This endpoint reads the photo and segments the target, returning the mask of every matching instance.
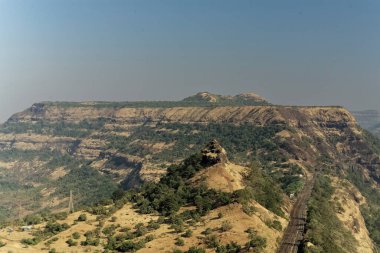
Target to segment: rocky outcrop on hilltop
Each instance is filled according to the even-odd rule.
[[[218,141],[214,139],[215,140],[210,141],[202,151],[202,160],[203,164],[212,165],[214,165],[218,163],[227,163],[228,161],[227,154],[224,148],[220,145]]]
[[[226,96],[218,95],[207,92],[200,92],[196,94],[187,98],[183,99],[183,101],[188,102],[196,102],[215,103],[213,104],[222,103],[220,104],[227,103],[233,103],[240,104],[238,103],[246,104],[250,104],[248,103],[260,105],[269,104],[265,99],[258,95],[252,92],[248,93],[244,93],[233,96]]]
[[[257,94],[252,92],[248,92],[250,93],[245,93],[239,94],[233,97],[236,99],[239,99],[247,101],[252,101],[263,102],[267,102],[266,99],[265,99]]]
[[[231,192],[245,188],[243,180],[244,176],[247,172],[248,168],[231,163],[228,159],[226,150],[220,145],[218,141],[214,139],[207,144],[205,148],[201,150],[202,158],[202,164],[206,165],[206,168],[200,171],[193,177],[190,180],[193,184],[198,185],[205,185],[209,188],[216,189],[225,192]]]

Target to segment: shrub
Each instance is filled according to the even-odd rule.
[[[202,233],[202,234],[207,235],[211,234],[213,231],[211,228],[206,228]]]
[[[99,238],[86,238],[86,240],[81,242],[80,244],[83,246],[98,246],[100,242]]]
[[[81,245],[84,246],[98,246],[100,242],[99,238],[99,229],[97,229],[93,231],[87,231],[84,235],[86,238],[86,240],[81,242]]]
[[[1,241],[0,242],[0,248],[5,246],[7,244]]]
[[[205,237],[204,242],[207,246],[209,248],[217,248],[219,245],[219,240],[216,235],[209,235]]]
[[[97,204],[105,206],[110,205],[112,205],[114,203],[112,199],[110,198],[103,198],[105,199],[101,199],[99,203]]]
[[[206,252],[205,249],[196,247],[193,246],[192,248],[191,246],[187,252],[188,253],[204,253]]]
[[[60,224],[56,222],[48,222],[45,227],[43,233],[47,236],[54,235],[66,230],[70,227],[67,223],[61,224]]]
[[[58,237],[53,237],[53,238],[48,240],[45,244],[45,246],[49,246],[54,242],[58,241]]]
[[[250,227],[245,231],[245,232],[249,234],[256,234],[256,232],[254,228]]]
[[[81,213],[77,219],[77,221],[78,221],[82,222],[87,220],[87,215],[83,213],[82,214]]]
[[[272,228],[273,228],[279,231],[282,231],[282,225],[280,221],[276,220],[275,219],[272,223]]]
[[[126,240],[128,241],[124,241],[117,249],[118,251],[123,252],[133,252],[138,250],[144,247],[145,246],[145,242],[143,241],[134,242],[132,241]]]
[[[157,223],[162,224],[165,222],[165,217],[160,216],[157,220]]]
[[[193,235],[193,231],[189,229],[187,230],[186,231],[182,236],[188,238],[192,236]]]
[[[254,214],[255,213],[257,209],[253,206],[249,204],[243,204],[242,207],[243,212],[250,216]]]
[[[228,231],[232,229],[232,225],[231,222],[227,221],[223,221],[220,229],[223,233],[224,232]]]
[[[40,241],[40,239],[35,237],[31,238],[23,239],[21,241],[22,244],[29,245],[37,245]]]
[[[253,249],[255,253],[256,252],[261,252],[262,249],[266,247],[266,243],[267,243],[265,238],[257,235],[256,231],[252,228],[250,228],[245,231],[249,234],[248,238],[249,236],[250,241],[245,244],[247,245],[245,245],[247,249]]]
[[[77,242],[72,239],[69,239],[65,242],[67,243],[69,247],[76,246],[78,245],[78,242]]]
[[[138,237],[145,235],[148,231],[147,228],[142,225],[143,226],[138,226],[135,232],[133,233]]]
[[[58,212],[60,213],[56,213],[52,215],[52,218],[58,220],[64,220],[68,217],[68,213],[66,212]]]
[[[95,215],[107,215],[108,213],[108,209],[106,207],[102,206],[96,206],[92,207],[89,211],[91,211],[89,212]]]
[[[152,220],[152,221],[149,222],[147,226],[148,229],[152,230],[156,230],[160,228],[160,223],[156,222]]]
[[[103,220],[99,220],[97,226],[98,227],[100,228],[104,226],[105,225],[105,221]],[[98,215],[98,217],[99,217],[99,216]]]
[[[129,227],[124,227],[120,229],[119,228],[119,232],[127,232],[131,230]]]
[[[154,240],[155,236],[154,238],[154,235],[147,235],[145,238],[145,242],[149,242],[153,240]]]
[[[216,250],[216,253],[237,253],[241,252],[241,246],[239,245],[235,242],[231,242],[227,244],[222,246],[218,246]]]
[[[78,239],[80,238],[80,234],[78,232],[74,232],[72,235],[73,238],[77,240]]]
[[[184,246],[185,244],[184,240],[183,239],[178,237],[176,240],[175,245],[180,246]]]
[[[56,253],[57,252],[55,248],[51,248],[53,249],[50,249],[48,253]]]
[[[110,225],[106,227],[102,230],[103,234],[108,235],[106,236],[110,236],[114,235],[116,230],[118,226],[117,226],[113,224],[111,225]]]
[[[223,217],[223,213],[219,212],[218,215],[218,219],[224,218]]]
[[[253,238],[248,242],[247,241],[246,247],[248,248],[252,248],[256,250],[256,251],[260,251],[266,247],[267,243],[266,239],[262,237],[258,236],[257,236]]]
[[[183,225],[174,224],[173,223],[170,227],[172,230],[173,228],[176,233],[180,233],[184,232],[185,229]]]
[[[28,225],[33,225],[40,224],[43,220],[41,216],[42,215],[28,215],[24,218],[24,222]]]
[[[144,227],[144,223],[140,222],[141,223],[137,223],[134,228],[137,229],[143,227]]]

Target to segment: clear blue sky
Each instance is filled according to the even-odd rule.
[[[208,91],[224,94],[235,94],[252,90],[278,104],[340,104],[352,109],[380,109],[380,0],[278,0],[226,1],[190,0],[152,1],[136,0],[0,0],[0,121],[38,101],[55,100],[151,100],[180,99],[198,91]]]

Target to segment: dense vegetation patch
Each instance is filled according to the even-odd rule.
[[[226,193],[213,189],[209,189],[205,186],[193,186],[188,181],[194,174],[210,165],[203,159],[201,154],[195,154],[178,165],[173,165],[168,168],[168,173],[162,178],[158,184],[154,183],[146,183],[132,199],[140,210],[140,212],[145,213],[157,212],[164,215],[170,215],[176,213],[181,206],[192,205],[196,207],[196,211],[190,211],[183,214],[188,217],[192,217],[205,214],[209,211],[218,207],[234,202],[242,203],[243,205],[248,204],[251,200],[255,200],[268,209],[279,215],[284,214],[281,208],[283,203],[283,192],[272,179],[261,170],[258,165],[252,166],[245,180],[247,186],[245,189],[236,191],[232,193]]]
[[[59,136],[63,136],[77,138],[82,138],[88,136],[92,130],[101,130],[104,126],[107,121],[107,119],[101,117],[94,120],[83,120],[77,123],[64,121],[52,122],[41,120],[29,122],[6,122],[0,129],[0,133],[14,133],[18,134],[23,133],[29,133],[46,135]]]
[[[240,203],[245,204],[253,199],[269,210],[273,212],[278,215],[283,216],[284,212],[282,211],[283,199],[283,192],[281,188],[274,182],[274,180],[261,169],[258,163],[253,163],[250,168],[250,170],[246,177],[244,181],[247,186],[244,189],[236,191],[234,195],[236,200]]]
[[[138,108],[160,108],[183,107],[194,107],[192,106],[201,107],[206,107],[229,106],[234,106],[257,105],[269,105],[269,103],[265,101],[259,101],[239,99],[228,100],[226,99],[221,99],[215,102],[209,102],[204,100],[194,99],[187,99],[180,101],[146,101],[124,102],[113,102],[99,101],[88,104],[76,102],[48,102],[44,104],[49,105],[58,106],[63,108],[78,107],[105,108],[112,108],[116,109],[125,107]]]
[[[148,183],[144,184],[140,191],[133,199],[142,213],[148,213],[156,211],[164,215],[169,215],[178,211],[181,206],[188,205],[195,205],[197,208],[197,212],[202,215],[215,208],[232,202],[232,194],[222,192],[212,189],[208,189],[204,186],[196,187],[190,185],[186,180],[190,178],[198,171],[209,165],[203,161],[201,154],[195,154],[182,162],[180,165],[173,165],[169,167],[166,175],[162,178],[158,184],[152,183]]]
[[[0,160],[5,162],[20,161],[31,161],[37,158],[42,161],[47,161],[54,155],[51,150],[46,149],[36,150],[30,150],[10,149],[3,149],[5,150],[0,150]]]
[[[102,199],[109,198],[112,194],[117,188],[117,184],[107,175],[102,175],[97,171],[87,166],[82,166],[77,168],[73,168],[70,172],[63,177],[59,178],[54,184],[56,188],[55,193],[62,196],[68,196],[70,189],[74,191],[76,205],[81,206],[86,206],[94,204],[98,202]]]
[[[344,227],[336,215],[335,208],[335,204],[331,199],[334,189],[331,184],[331,181],[329,177],[324,175],[318,175],[317,177],[312,195],[308,205],[307,225],[306,227],[307,231],[305,237],[305,243],[310,242],[314,245],[310,247],[304,247],[303,251],[307,253],[320,253],[324,252],[345,253],[351,252],[356,246],[356,241],[352,234]]]
[[[298,165],[284,163],[286,164],[275,164],[271,166],[265,166],[266,170],[273,180],[280,185],[284,192],[288,195],[294,194],[295,195],[301,191],[304,185],[305,181],[304,177],[304,173]],[[282,170],[273,170],[273,167],[278,167]]]
[[[0,204],[0,221],[11,220],[15,214],[19,212],[20,208],[19,204],[22,203],[22,208],[27,209],[34,209],[40,207],[39,202],[42,197],[40,191],[42,190],[42,186],[34,187],[30,184],[26,183],[22,183],[15,178],[11,176],[7,175],[0,175],[0,191],[1,195]],[[15,199],[19,200],[16,203]]]
[[[176,160],[187,158],[188,154],[201,149],[208,140],[217,139],[226,150],[232,160],[241,160],[246,161],[256,155],[260,150],[264,150],[261,155],[265,157],[279,148],[273,138],[277,132],[281,131],[284,127],[280,125],[272,125],[263,127],[250,124],[238,124],[226,123],[220,124],[216,123],[202,124],[198,123],[192,124],[168,123],[158,123],[154,128],[148,125],[138,127],[130,136],[110,136],[107,138],[108,144],[108,148],[113,148],[131,154],[141,156],[152,155],[155,160],[172,162]],[[150,150],[140,144],[140,142],[157,143],[155,142],[171,143],[175,144],[170,148],[166,149],[157,154],[153,154]],[[246,154],[250,151],[250,155]]]

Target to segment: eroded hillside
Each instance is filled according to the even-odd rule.
[[[106,250],[106,252],[167,252],[207,248],[211,251],[240,250],[253,249],[258,252],[275,252],[282,235],[283,227],[287,226],[286,213],[289,207],[286,197],[269,178],[265,178],[256,168],[248,168],[235,165],[228,161],[225,150],[214,140],[200,152],[183,161],[180,165],[174,165],[169,168],[168,174],[161,179],[158,184],[145,184],[140,191],[114,194],[111,202],[95,206],[84,211],[66,215],[62,214],[58,217],[53,215],[37,216],[27,216],[24,221],[32,226],[26,231],[0,231],[0,237],[5,245],[3,250],[17,250],[17,252],[44,252],[57,250],[57,252],[93,252]],[[217,167],[227,171],[236,168],[242,168],[232,173],[225,183],[231,183],[235,180],[239,180],[239,187],[235,189],[225,187],[220,184],[199,184],[199,173],[205,172],[204,180],[212,182],[218,177],[211,172]],[[258,187],[260,183],[268,187]],[[261,190],[260,195],[257,190]]]
[[[218,165],[207,171],[200,171],[192,180],[197,184],[217,187],[221,190],[228,189],[233,192],[242,188],[241,179],[245,168],[254,163],[278,185],[287,196],[296,196],[303,186],[305,176],[309,173],[319,173],[347,179],[354,183],[369,201],[352,206],[366,212],[363,216],[370,235],[377,244],[376,231],[372,224],[376,218],[372,215],[378,208],[377,193],[364,193],[364,189],[378,186],[380,179],[379,141],[360,128],[352,115],[342,107],[298,107],[274,106],[252,95],[240,95],[232,97],[221,97],[216,95],[200,93],[190,99],[177,102],[157,102],[105,103],[99,102],[77,103],[39,103],[26,110],[11,117],[0,129],[0,184],[2,195],[0,213],[3,219],[48,210],[62,211],[67,209],[69,191],[73,189],[78,207],[93,204],[104,198],[109,198],[119,184],[128,189],[139,186],[144,182],[157,182],[165,175],[170,164],[176,164],[199,150],[212,139],[218,140],[228,153],[228,163],[222,166]],[[256,194],[256,202],[266,203]],[[337,219],[341,218],[338,211],[334,212]],[[315,247],[318,242],[308,238]],[[362,247],[360,243],[354,243],[355,247]],[[353,236],[352,240],[357,241],[359,237]],[[335,183],[332,188],[340,188]],[[284,215],[288,212],[286,207]]]

